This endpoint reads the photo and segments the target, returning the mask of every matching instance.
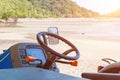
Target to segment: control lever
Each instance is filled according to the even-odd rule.
[[[26,57],[26,62],[31,62],[40,61],[42,64],[42,60],[41,59],[37,59],[33,57],[29,56]]]
[[[78,61],[75,60],[71,62],[66,62],[68,61],[64,62],[66,61],[56,60],[55,62],[63,63],[72,65],[73,66],[78,66]]]

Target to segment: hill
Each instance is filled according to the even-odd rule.
[[[49,15],[45,14],[42,14],[45,16],[46,15],[50,17],[94,17],[98,16],[98,13],[96,13],[90,10],[88,10],[84,8],[80,7],[75,3],[70,0],[29,0],[32,4],[37,10],[39,8],[44,10],[48,12],[46,13],[49,13]],[[39,9],[38,12],[39,14]]]
[[[46,18],[51,17],[55,18],[60,17],[68,17],[66,18],[71,17],[94,17],[99,16],[99,14],[90,10],[88,10],[82,7],[80,7],[75,3],[70,0],[0,0],[0,5],[1,3],[0,8],[0,18],[3,19],[14,18],[16,19],[21,17],[24,18],[28,17],[33,18],[31,17],[40,18]]]

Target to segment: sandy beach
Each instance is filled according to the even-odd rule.
[[[79,63],[77,67],[74,67],[69,65],[63,64],[59,64],[58,62],[58,67],[60,68],[60,72],[62,73],[80,77],[82,72],[97,72],[97,66],[107,64],[107,63],[101,61],[101,58],[110,58],[114,59],[118,61],[120,60],[120,19],[88,19],[70,18],[66,19],[62,18],[57,18],[55,19],[52,18],[48,19],[19,19],[17,25],[16,23],[16,27],[0,27],[0,53],[2,53],[2,49],[6,49],[12,45],[19,42],[37,42],[36,39],[36,34],[41,31],[47,31],[48,27],[58,27],[59,31],[59,35],[67,39],[75,45],[79,50],[81,55],[78,61]],[[59,47],[61,49],[65,47]]]

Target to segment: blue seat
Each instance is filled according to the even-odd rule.
[[[2,69],[13,68],[13,67],[10,54],[10,49],[7,50],[3,53],[0,55],[0,69]]]

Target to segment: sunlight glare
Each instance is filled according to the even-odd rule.
[[[120,8],[120,3],[119,5],[120,1],[120,0],[71,0],[74,1],[79,5],[81,6],[79,7],[84,7],[90,10],[92,10],[96,12],[99,12],[101,14],[105,14],[113,11],[119,8]]]

